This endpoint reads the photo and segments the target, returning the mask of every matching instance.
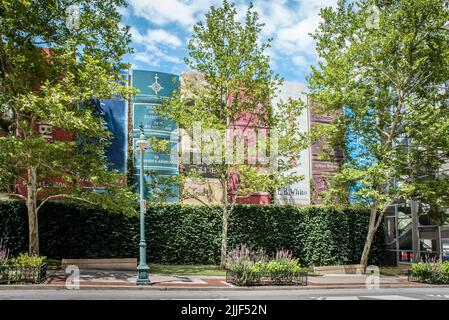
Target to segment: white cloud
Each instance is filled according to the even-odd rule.
[[[174,48],[182,46],[182,42],[178,37],[171,34],[164,30],[160,29],[158,30],[152,30],[148,31],[147,35],[150,39],[150,40],[156,42],[154,43],[159,43],[166,44]]]
[[[164,64],[170,63],[175,64],[181,64],[182,60],[176,56],[168,54],[163,51],[156,48],[134,53],[131,57],[132,64],[138,64],[143,63],[148,66],[160,66],[164,61]]]
[[[265,24],[262,31],[264,36],[270,36],[274,34],[282,27],[290,25],[295,19],[295,14],[293,10],[290,10],[287,4],[288,1],[284,0],[278,1],[264,1],[256,2],[255,7],[256,11],[259,13],[260,21]]]
[[[137,52],[131,56],[132,61],[134,65],[141,65],[137,62],[143,63],[149,66],[160,66],[162,61],[166,63],[173,63],[177,64],[182,63],[181,59],[174,55],[168,54],[165,50],[164,45],[169,49],[173,49],[182,45],[181,40],[175,36],[163,30],[148,30],[146,34],[142,35],[137,29],[131,27],[131,33],[133,38],[133,42],[143,47],[143,51]]]
[[[135,16],[143,18],[152,23],[159,25],[164,25],[168,23],[177,23],[185,27],[191,27],[196,22],[198,15],[199,15],[207,11],[211,5],[220,3],[222,1],[214,0],[157,0],[159,1],[151,0],[129,0],[129,4],[132,9]]]
[[[223,0],[129,0],[129,20],[132,16],[145,19],[154,28],[140,32],[135,28],[131,28],[134,44],[141,46],[141,52],[134,57],[134,61],[155,65],[163,61],[169,64],[183,64],[178,55],[179,51],[185,50],[185,41],[196,22],[204,19],[204,15],[209,9],[211,5],[220,5]],[[300,70],[309,70],[309,64],[316,64],[317,58],[315,52],[315,43],[309,34],[315,31],[320,21],[319,12],[321,8],[328,6],[336,6],[338,0],[255,0],[255,8],[259,14],[261,22],[265,23],[262,33],[262,39],[273,38],[272,48],[266,53],[270,54],[272,67],[293,65]],[[236,3],[239,20],[243,19],[250,0],[229,0]],[[182,37],[181,39],[175,34],[174,30]],[[138,24],[141,29],[142,24]]]
[[[137,52],[132,56],[133,60],[133,62],[142,62],[148,65],[153,66],[157,66],[159,65],[159,61],[156,59],[150,54],[143,52]]]
[[[134,63],[141,62],[151,66],[159,66],[162,61],[170,63],[182,63],[182,60],[176,56],[168,54],[164,49],[174,49],[178,48],[182,45],[182,41],[176,36],[162,29],[152,30],[153,29],[147,30],[146,34],[141,34],[136,28],[132,27],[130,30],[134,44],[139,45],[143,47],[143,51],[137,52],[132,56],[132,60]]]
[[[276,45],[279,49],[294,53],[294,52],[301,51],[310,53],[310,52],[314,51],[315,45],[314,41],[310,35],[317,28],[320,21],[320,17],[316,15],[312,15],[292,25],[281,29],[277,32],[276,41]]]
[[[138,44],[147,45],[154,45],[158,44],[165,45],[169,46],[173,48],[177,48],[182,45],[182,41],[176,36],[162,29],[157,29],[155,30],[151,29],[147,31],[145,35],[141,34],[135,27],[131,27],[130,31],[132,36],[133,41]]]
[[[293,1],[281,1],[271,2],[261,14],[262,20],[266,22],[267,26],[263,31],[273,38],[273,50],[277,53],[276,58],[285,62],[289,61],[296,66],[303,70],[309,70],[309,65],[316,63],[315,42],[310,35],[316,30],[321,20],[319,13],[321,8],[329,6],[336,6],[338,0],[300,0],[294,2]]]
[[[308,65],[308,61],[307,60],[304,56],[299,55],[292,58],[292,62],[296,65],[302,67],[304,67]]]
[[[116,6],[116,8],[118,12],[122,17],[123,18],[125,18],[129,16],[129,14],[130,14],[128,9],[124,6]]]

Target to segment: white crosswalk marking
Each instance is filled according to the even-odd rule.
[[[398,295],[374,295],[370,296],[339,296],[317,297],[310,297],[310,299],[317,300],[358,300],[364,299],[385,300],[419,300],[419,299],[411,297],[404,296]]]
[[[433,294],[427,295],[429,297],[433,297],[442,298],[449,299],[449,295]]]
[[[409,297],[398,295],[379,295],[375,296],[361,296],[364,298],[376,299],[381,300],[419,300],[419,299],[411,297]]]

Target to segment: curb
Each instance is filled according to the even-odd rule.
[[[235,291],[258,291],[277,290],[281,291],[288,290],[338,289],[366,289],[365,285],[356,284],[352,285],[321,285],[299,286],[274,286],[252,287],[197,287],[175,286],[151,286],[147,287],[143,286],[125,286],[91,285],[93,286],[85,285],[81,286],[79,290],[122,290],[153,291]],[[63,285],[0,285],[0,290],[46,290],[71,291],[74,289],[68,289]],[[414,285],[387,284],[385,285],[380,285],[380,289],[401,288],[405,289],[410,288],[449,288],[449,286],[444,286],[424,284]]]

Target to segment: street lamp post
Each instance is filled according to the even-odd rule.
[[[136,141],[137,149],[140,153],[140,242],[139,246],[140,258],[139,264],[137,268],[137,278],[136,285],[146,285],[150,284],[149,275],[149,268],[147,264],[146,257],[146,251],[145,228],[145,212],[146,212],[144,196],[144,154],[149,144],[144,135],[144,128],[142,123],[140,126],[140,138]]]

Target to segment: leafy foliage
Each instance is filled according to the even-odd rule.
[[[447,261],[442,262],[438,261],[427,261],[425,262],[421,262],[413,265],[411,270],[412,276],[418,280],[418,281],[433,284],[449,284],[449,262]]]
[[[44,265],[45,257],[29,255],[28,253],[21,253],[16,257],[12,257],[0,262],[0,282],[10,283],[13,282],[39,282],[43,280],[41,269]]]
[[[95,110],[93,101],[97,99],[108,99],[118,96],[127,97],[132,91],[121,84],[119,70],[128,67],[121,62],[122,55],[132,52],[129,48],[130,38],[128,27],[120,27],[121,16],[117,9],[126,3],[122,0],[89,0],[75,1],[80,10],[80,24],[78,29],[69,29],[66,24],[68,1],[47,0],[43,1],[0,1],[0,118],[7,120],[6,135],[0,138],[0,188],[13,193],[11,185],[16,178],[29,190],[27,197],[16,193],[12,196],[28,199],[30,221],[37,221],[37,213],[40,208],[36,206],[37,195],[43,199],[71,198],[107,208],[119,208],[123,211],[133,207],[134,195],[122,184],[116,182],[123,178],[119,174],[107,171],[108,164],[106,160],[105,151],[110,134]],[[48,141],[36,128],[38,122],[50,126],[55,130],[63,130],[69,141]],[[37,254],[39,249],[37,229],[30,225],[30,251]],[[98,187],[108,191],[100,194],[93,192]]]
[[[196,147],[203,156],[202,162],[193,164],[207,167],[219,181],[222,191],[221,207],[215,207],[223,222],[222,234],[223,238],[221,266],[225,267],[228,222],[238,196],[247,196],[256,191],[272,191],[285,185],[303,179],[295,172],[287,172],[293,167],[290,161],[284,161],[277,172],[272,172],[265,163],[258,163],[257,169],[234,148],[234,143],[240,146],[245,145],[245,134],[238,133],[230,137],[229,129],[242,132],[265,127],[272,130],[270,137],[274,136],[274,128],[278,129],[281,136],[278,141],[279,160],[271,153],[273,160],[281,162],[286,159],[298,159],[300,151],[305,148],[305,138],[292,126],[302,110],[298,107],[301,102],[292,100],[279,104],[278,111],[274,112],[271,103],[282,83],[280,77],[272,71],[266,50],[271,46],[271,39],[262,42],[260,35],[263,26],[252,4],[247,9],[242,23],[238,18],[237,5],[224,0],[222,6],[211,7],[203,22],[198,22],[194,27],[193,34],[188,45],[188,56],[184,61],[195,72],[201,80],[198,84],[185,81],[185,89],[166,101],[158,110],[159,114],[175,120],[182,132],[193,140],[197,127],[204,131],[213,131],[222,141],[204,135]],[[198,192],[189,188],[181,188],[181,198],[196,199],[204,204],[204,188]],[[180,186],[186,181],[202,182],[202,175],[194,168],[181,175]],[[258,137],[260,140],[244,148],[251,149],[264,144],[268,146],[267,151],[275,143],[271,140]],[[230,181],[235,178],[242,182],[231,185]],[[212,155],[205,159],[205,154]],[[245,120],[246,116],[252,120]]]
[[[11,258],[11,262],[10,262],[13,267],[26,268],[39,268],[44,262],[46,258],[47,257],[39,256],[31,256],[27,253],[20,253],[17,257]]]
[[[228,251],[237,245],[245,244],[257,251],[263,248],[264,252],[259,255],[275,256],[277,250],[286,249],[299,259],[299,263],[304,266],[315,265],[355,264],[360,258],[368,226],[369,214],[366,210],[351,209],[340,211],[327,207],[298,208],[291,206],[269,206],[237,205],[235,213],[231,218]],[[107,211],[74,203],[48,202],[42,209],[40,216],[40,239],[42,244],[41,251],[45,256],[55,259],[68,258],[116,258],[137,257],[139,238],[139,219],[137,214],[126,215]],[[149,204],[146,221],[146,236],[150,263],[199,264],[214,264],[220,261],[221,231],[221,220],[209,207],[201,206]],[[0,236],[13,256],[27,250],[27,222],[25,205],[19,201],[0,202]],[[377,264],[381,263],[384,255],[383,236],[376,236],[370,263]]]
[[[369,252],[371,239],[388,207],[397,200],[412,199],[431,205],[430,215],[441,218],[444,207],[449,207],[449,175],[439,172],[449,157],[449,92],[446,85],[449,69],[449,34],[442,27],[447,22],[449,11],[442,0],[396,0],[390,1],[362,0],[349,2],[340,0],[336,9],[325,8],[320,11],[323,21],[312,37],[317,41],[317,52],[321,60],[308,79],[312,100],[318,105],[317,112],[338,115],[328,128],[318,127],[316,134],[334,147],[350,141],[359,143],[348,143],[345,152],[346,162],[331,183],[331,187],[325,195],[327,202],[350,198],[354,203],[370,208],[374,223],[367,239],[365,259]],[[376,5],[379,9],[378,25],[372,28],[368,23],[371,5]]]
[[[269,275],[270,278],[277,283],[281,284],[285,279],[287,283],[292,281],[292,275],[298,275],[301,271],[301,267],[299,263],[299,259],[293,259],[292,255],[289,251],[277,250],[275,256],[270,259],[266,256],[263,249],[259,249],[259,251],[255,252],[243,244],[242,246],[237,246],[228,254],[227,268],[227,272],[231,272],[234,276],[233,282],[237,285],[247,285],[260,284],[262,277]]]

